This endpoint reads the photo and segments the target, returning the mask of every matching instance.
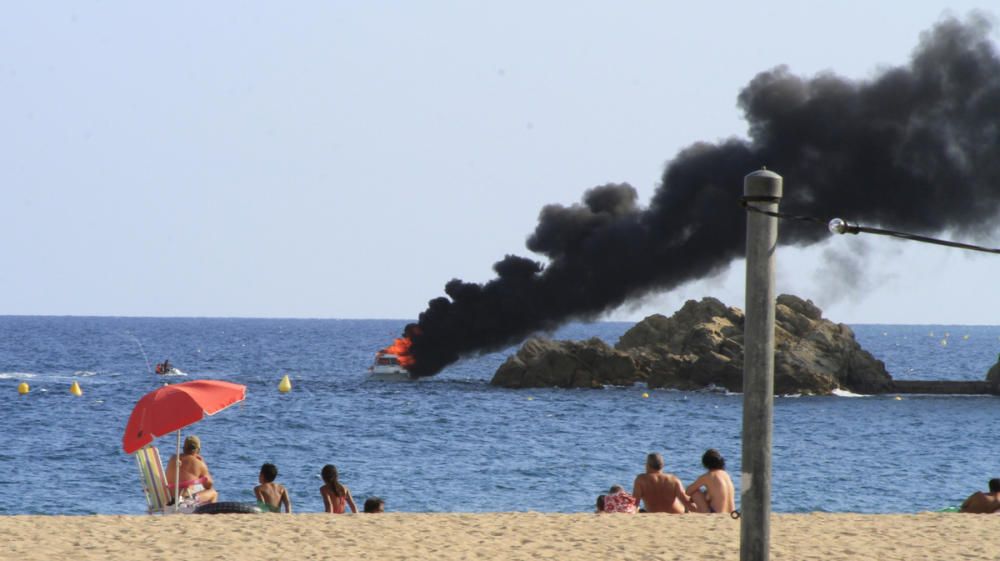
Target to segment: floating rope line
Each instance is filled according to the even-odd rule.
[[[741,205],[749,212],[753,212],[781,219],[809,222],[823,225],[827,227],[832,234],[855,234],[864,233],[888,236],[906,240],[939,245],[968,250],[996,254],[1000,254],[1000,249],[968,244],[897,231],[851,224],[839,218],[835,218],[828,221],[815,217],[768,211],[752,205],[753,199],[741,199]]]

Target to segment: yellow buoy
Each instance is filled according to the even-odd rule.
[[[288,375],[286,373],[281,380],[278,386],[279,391],[282,393],[286,393],[290,391],[292,387],[290,380]]]
[[[82,396],[83,392],[78,382],[74,381],[70,388],[70,393],[77,397]]]
[[[645,392],[642,395],[643,398],[648,398],[649,396],[649,394]]]
[[[21,382],[18,386],[18,393],[21,395],[25,395],[29,393],[30,392],[30,388],[29,384],[25,382]]]

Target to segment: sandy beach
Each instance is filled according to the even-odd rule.
[[[232,559],[313,559],[348,558],[391,560],[542,559],[575,560],[614,559],[686,560],[695,559],[739,560],[739,522],[723,516],[614,515],[517,513],[461,514],[427,514],[389,513],[382,515],[356,515],[334,516],[322,514],[127,516],[0,516],[0,534],[6,537],[0,548],[0,560],[75,559],[79,560]],[[925,513],[909,515],[805,514],[773,516],[771,551],[774,560],[910,560],[997,559],[1000,553],[1000,516]]]

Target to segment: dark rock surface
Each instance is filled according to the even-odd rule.
[[[492,380],[491,384],[512,388],[545,387],[580,388],[597,388],[607,385],[631,385],[641,377],[634,359],[627,354],[616,351],[598,338],[577,342],[533,338],[525,342],[516,354],[499,367]]]
[[[743,328],[744,313],[711,297],[698,301],[689,301],[670,318],[658,315],[649,316],[622,335],[616,347],[612,348],[597,339],[581,342],[531,339],[499,368],[491,383],[506,387],[598,387],[646,382],[649,386],[690,390],[713,387],[742,392]],[[775,393],[780,394],[828,394],[839,388],[858,393],[875,393],[891,391],[892,381],[883,363],[861,348],[849,327],[823,319],[821,310],[811,302],[791,295],[777,297],[775,340]]]

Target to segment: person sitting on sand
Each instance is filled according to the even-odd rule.
[[[969,496],[961,505],[960,512],[965,513],[994,513],[1000,510],[1000,479],[995,478],[988,481],[989,490],[989,494],[978,491]]]
[[[259,485],[253,489],[259,505],[271,512],[281,512],[282,505],[287,513],[291,513],[291,502],[286,489],[282,484],[273,483],[278,474],[277,468],[274,464],[266,463],[261,466],[259,477]]]
[[[217,502],[218,494],[207,466],[200,454],[201,449],[200,440],[197,436],[192,435],[187,437],[184,442],[182,454],[171,456],[166,471],[167,485],[172,497],[175,495],[174,490],[178,488],[177,481],[180,481],[179,489],[181,497],[194,497],[198,503],[208,503]],[[178,475],[178,461],[179,463],[179,478]]]
[[[635,514],[638,510],[638,504],[636,500],[632,495],[625,491],[623,487],[619,485],[613,485],[610,489],[604,500],[604,511],[610,513],[618,513]]]
[[[702,464],[708,471],[687,487],[686,492],[697,506],[697,512],[706,513],[732,513],[735,509],[735,490],[730,476],[725,470],[725,460],[717,450],[709,449],[703,454]]]
[[[596,504],[595,513],[601,514],[605,513],[605,503],[606,495],[602,494],[596,498]]]
[[[326,464],[321,471],[321,475],[325,485],[319,489],[324,501],[325,513],[343,514],[346,511],[345,506],[349,506],[353,514],[358,511],[348,488],[339,482],[337,469],[334,465]]]
[[[385,513],[385,504],[384,500],[376,496],[367,498],[363,506],[363,512],[371,514],[378,513]]]
[[[641,502],[648,513],[669,513],[680,514],[684,513],[685,509],[694,511],[696,507],[687,494],[680,479],[672,474],[663,472],[664,458],[658,453],[650,453],[647,457],[645,467],[645,473],[639,475],[635,478],[633,496],[637,505]]]

